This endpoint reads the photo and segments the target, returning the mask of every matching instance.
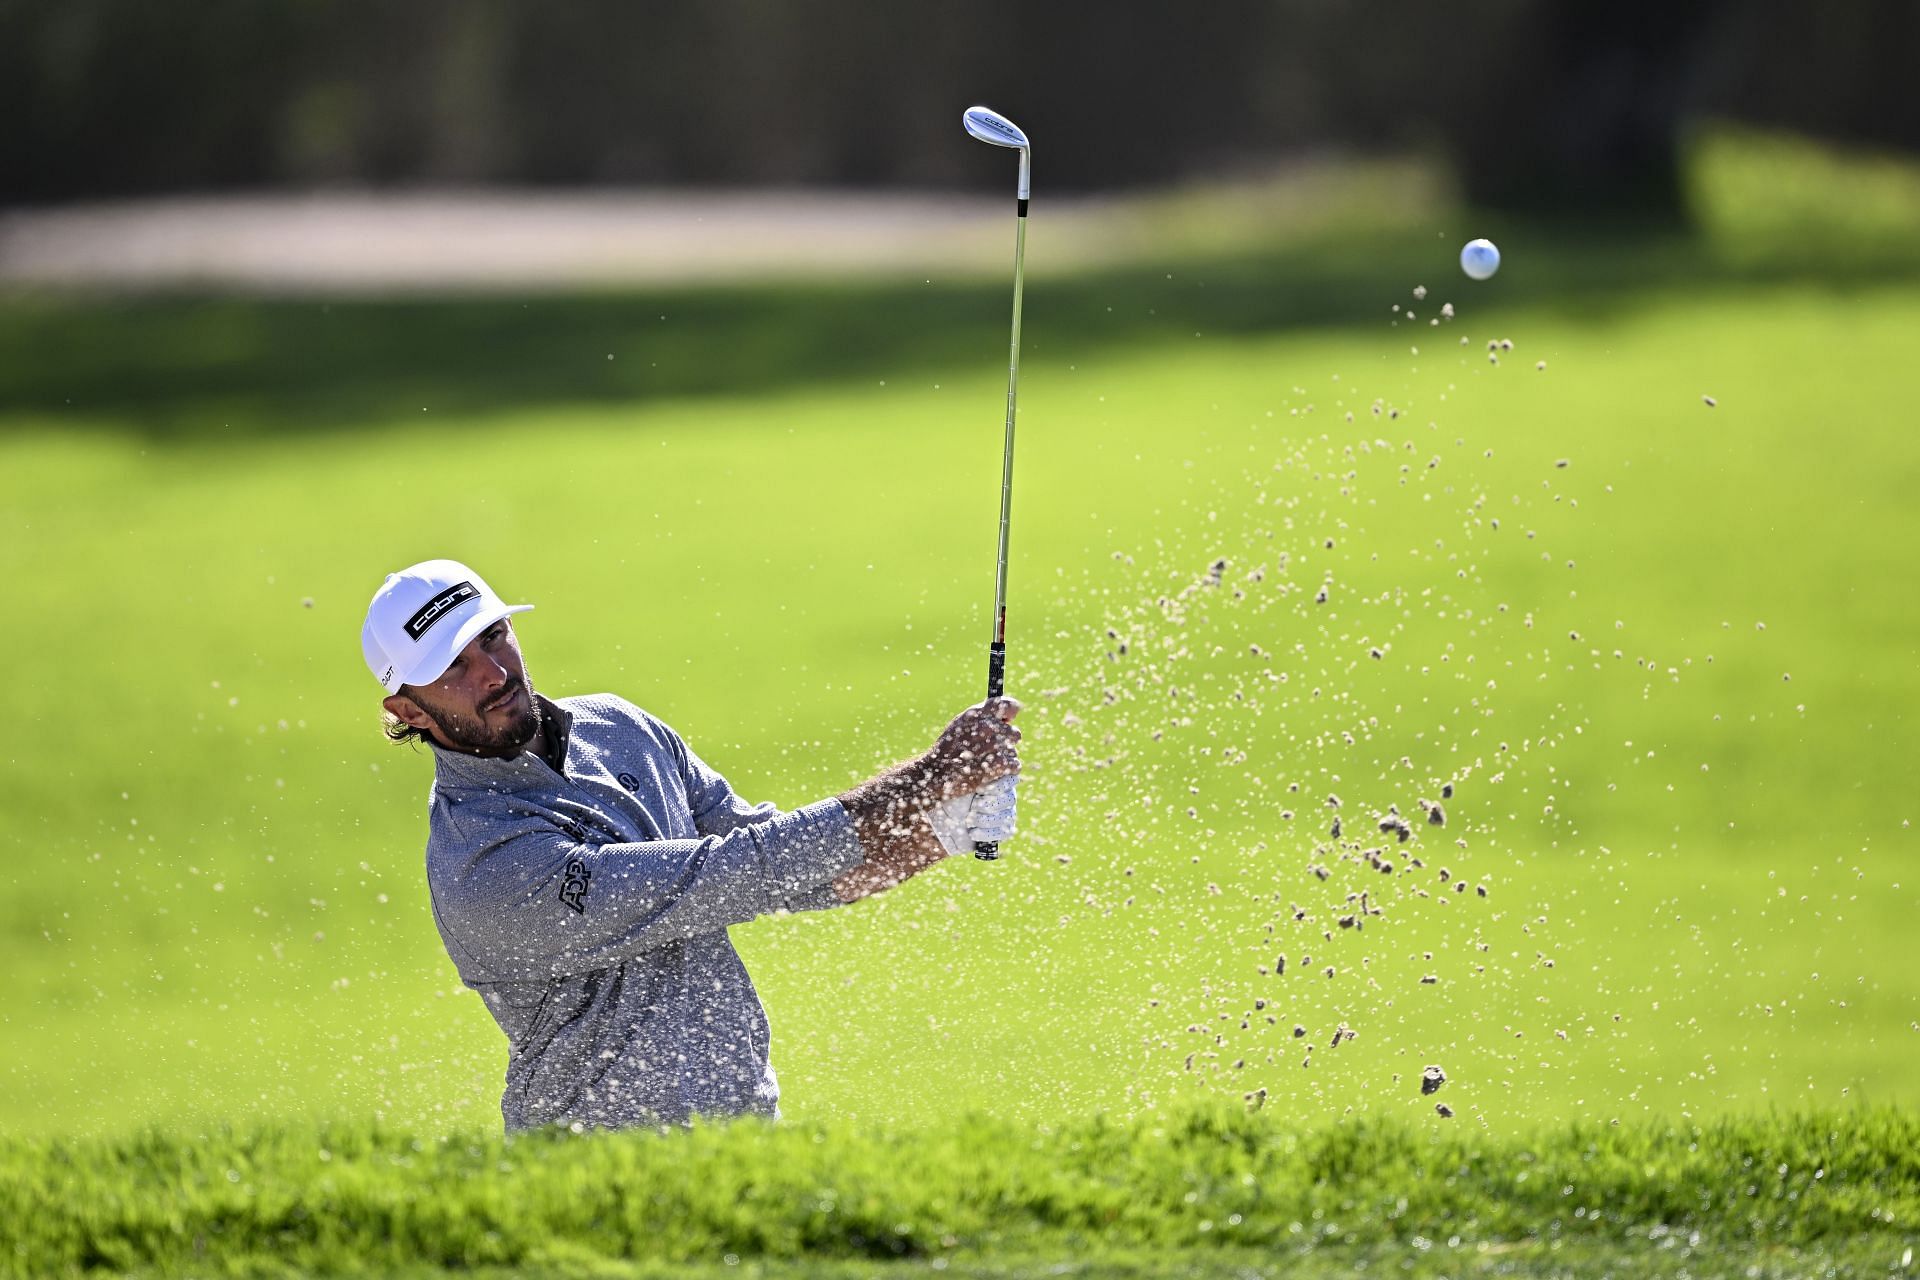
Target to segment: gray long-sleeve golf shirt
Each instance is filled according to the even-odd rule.
[[[540,703],[559,730],[560,773],[533,749],[511,759],[477,758],[437,748],[426,866],[436,924],[464,983],[478,992],[510,1041],[510,1057],[501,1109],[509,1130],[555,1123],[613,1127],[682,1123],[696,1115],[775,1114],[778,1100],[766,1014],[726,929],[764,914],[833,906],[832,880],[861,864],[865,856],[850,819],[836,799],[781,814],[772,804],[748,805],[665,724],[617,696],[591,695]]]

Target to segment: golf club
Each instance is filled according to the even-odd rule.
[[[984,106],[976,105],[963,112],[963,123],[968,135],[982,142],[1019,151],[1016,234],[1008,393],[1006,404],[993,631],[990,647],[988,698],[1000,697],[1004,693],[1006,594],[1011,496],[1023,288],[1023,263],[1030,189],[1030,145],[1025,133],[1006,118]],[[977,859],[991,860],[999,858],[997,842],[978,841],[973,848]]]

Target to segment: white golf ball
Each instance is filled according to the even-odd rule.
[[[1500,266],[1500,251],[1489,239],[1477,238],[1467,243],[1461,250],[1460,265],[1465,274],[1474,280],[1485,280],[1494,275]]]

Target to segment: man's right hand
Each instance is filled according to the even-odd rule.
[[[1019,772],[1017,746],[1022,734],[1011,722],[1021,709],[1017,700],[1005,697],[989,699],[964,711],[950,722],[925,758],[941,798],[948,799],[966,795]]]
[[[932,864],[983,839],[1006,838],[990,834],[1003,828],[1010,834],[1013,818],[1012,781],[1017,775],[1020,731],[1010,723],[1021,707],[1014,699],[994,698],[965,710],[949,724],[929,751],[839,796],[867,853],[867,862],[836,880],[834,888],[843,901],[852,901],[897,884]],[[935,811],[942,808],[966,825],[960,832],[937,833]],[[973,794],[991,788],[976,809]]]

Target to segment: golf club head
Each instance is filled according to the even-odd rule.
[[[1028,139],[1022,130],[1005,117],[983,105],[975,105],[963,111],[963,126],[971,137],[994,146],[1017,150],[1020,155],[1017,195],[1024,215],[1025,203],[1029,197],[1031,147]]]
[[[1025,134],[1005,117],[985,106],[975,105],[963,112],[963,125],[970,136],[991,145],[1024,150],[1030,146]]]

